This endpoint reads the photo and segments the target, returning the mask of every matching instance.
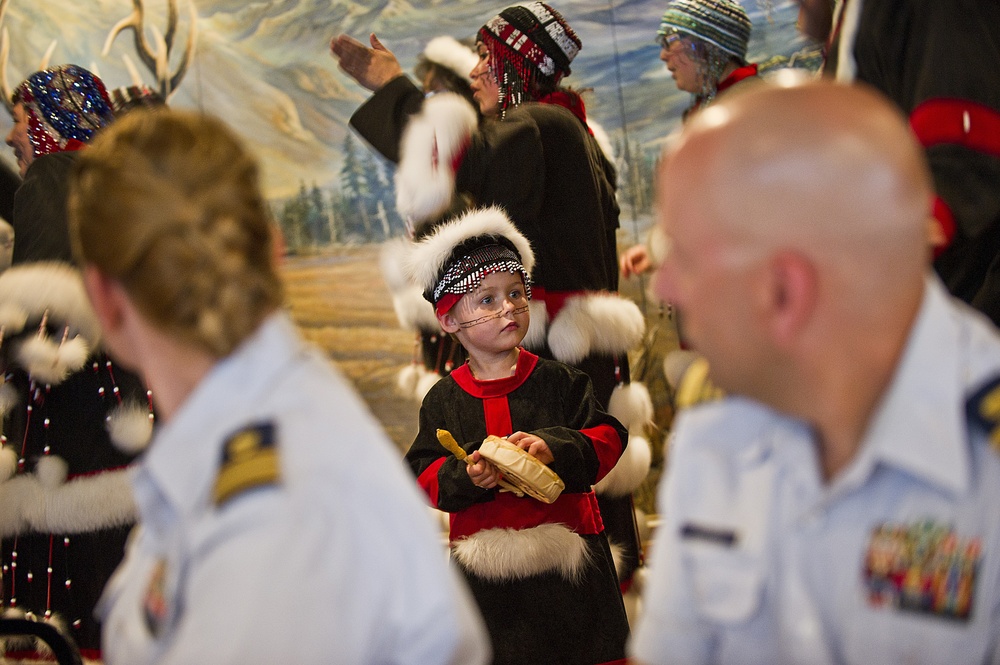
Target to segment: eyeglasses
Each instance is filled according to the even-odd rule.
[[[666,50],[670,50],[673,46],[673,45],[682,41],[685,36],[674,29],[667,33],[658,36],[658,41],[661,47]]]

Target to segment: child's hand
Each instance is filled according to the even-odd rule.
[[[518,431],[506,438],[511,443],[516,445],[526,451],[544,464],[548,465],[554,461],[554,457],[545,441],[536,435]]]
[[[470,478],[476,486],[487,489],[496,487],[501,477],[501,473],[498,468],[486,459],[482,459],[478,450],[472,453],[468,459],[473,462],[467,466],[467,472]]]

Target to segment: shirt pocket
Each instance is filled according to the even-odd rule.
[[[764,578],[759,562],[754,561],[743,552],[713,551],[710,546],[691,546],[683,554],[684,566],[690,582],[695,610],[702,618],[712,622],[734,625],[746,623],[757,614],[761,606],[764,590]]]

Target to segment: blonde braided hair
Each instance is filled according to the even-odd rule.
[[[76,259],[121,282],[143,315],[159,328],[220,358],[227,355],[257,328],[262,319],[282,303],[283,289],[273,261],[274,225],[260,190],[257,163],[230,129],[219,120],[205,115],[164,109],[131,113],[100,134],[90,148],[80,153],[70,191],[70,232]]]

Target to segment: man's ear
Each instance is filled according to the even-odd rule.
[[[792,342],[807,325],[815,309],[818,296],[818,278],[816,268],[809,259],[796,252],[787,251],[776,254],[771,260],[769,267],[769,289],[768,318],[772,334],[776,343],[783,346]]]
[[[437,319],[442,330],[447,333],[453,334],[460,330],[460,326],[458,322],[455,318],[452,313],[453,310],[449,310],[446,314],[442,314],[435,312]]]
[[[123,305],[124,291],[118,282],[108,277],[93,265],[86,265],[83,269],[83,281],[86,292],[103,330],[107,333],[114,333],[122,326],[124,319],[124,310]]]

